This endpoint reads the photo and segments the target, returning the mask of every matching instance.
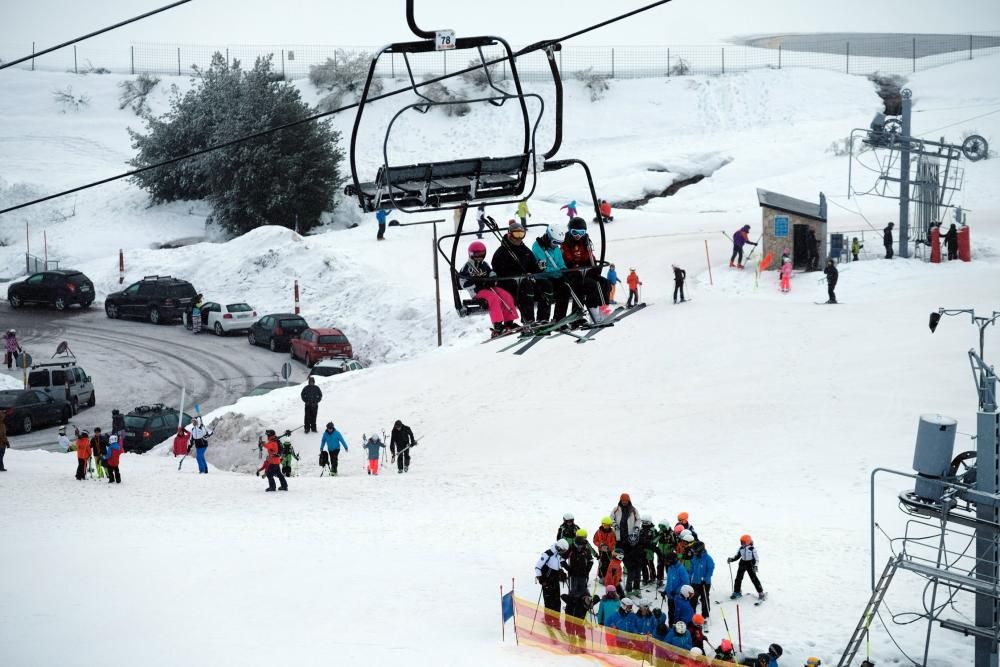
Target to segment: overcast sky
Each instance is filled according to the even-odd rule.
[[[1000,0],[834,0],[675,0],[636,18],[599,30],[574,42],[593,45],[714,44],[734,34],[829,31],[894,32],[956,32],[1000,30]],[[378,45],[411,37],[406,26],[403,0],[367,0],[363,2],[336,0],[194,0],[190,3],[99,38],[101,46],[136,41],[205,44],[279,44]],[[452,28],[459,34],[497,34],[518,45],[564,33],[647,3],[637,0],[417,0],[417,22],[425,29]],[[165,0],[0,0],[0,45],[37,43],[40,49],[169,3]]]

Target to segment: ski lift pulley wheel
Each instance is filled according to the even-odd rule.
[[[962,142],[962,151],[964,156],[970,161],[974,162],[987,158],[989,151],[987,139],[979,135],[970,135]]]
[[[891,118],[886,120],[883,129],[884,134],[898,136],[902,134],[902,124],[899,118]]]

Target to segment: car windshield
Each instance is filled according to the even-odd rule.
[[[348,339],[343,335],[321,335],[318,342],[321,344],[348,344]]]
[[[238,312],[252,312],[252,308],[248,304],[244,303],[238,303],[234,304],[228,304],[226,307],[227,311],[231,313]]]
[[[324,377],[332,376],[344,372],[344,368],[339,366],[315,366],[309,375]]]
[[[279,326],[284,329],[296,329],[303,330],[309,327],[304,319],[300,318],[289,318],[279,320]]]
[[[189,284],[178,284],[169,286],[166,291],[167,296],[175,298],[193,298],[197,294],[193,286]]]
[[[127,428],[139,429],[144,427],[146,423],[147,419],[146,417],[130,415],[126,415],[125,420],[125,424]]]
[[[13,407],[17,402],[17,400],[21,393],[21,391],[15,390],[9,390],[5,391],[0,391],[0,408],[4,408]]]

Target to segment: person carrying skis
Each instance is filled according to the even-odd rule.
[[[202,312],[203,298],[201,294],[197,294],[192,303],[191,313],[192,331],[193,334],[200,334],[202,326]]]
[[[621,547],[616,547],[613,553],[613,557],[610,562],[603,578],[603,582],[606,586],[611,585],[615,587],[618,592],[620,597],[624,597],[624,590],[622,586],[623,570],[623,563],[625,556],[625,550]]]
[[[378,475],[380,451],[385,449],[385,445],[376,434],[369,436],[363,445],[367,452],[368,459],[367,470],[369,475]]]
[[[950,261],[958,259],[958,231],[956,225],[952,223],[947,232],[943,235],[947,250],[948,261]]]
[[[397,419],[394,423],[390,439],[390,445],[391,461],[397,463],[397,472],[400,473],[408,472],[410,461],[410,452],[416,443],[412,430],[400,420]]]
[[[837,302],[835,291],[836,286],[839,277],[839,273],[834,263],[833,259],[828,259],[824,271],[826,276],[828,295],[828,299],[827,304],[836,304]]]
[[[331,476],[336,476],[338,472],[338,465],[339,453],[342,446],[346,453],[349,451],[347,443],[340,432],[336,430],[333,422],[328,422],[321,438],[321,453],[325,450],[328,456],[328,462]]]
[[[265,464],[266,475],[269,487],[264,491],[269,492],[276,492],[275,483],[275,478],[277,478],[281,486],[277,490],[288,491],[287,481],[281,470],[281,444],[277,435],[273,429],[267,429],[265,432],[266,440],[262,446],[267,450],[267,457]],[[285,430],[285,437],[290,436],[290,431]]]
[[[672,623],[664,642],[688,652],[693,646],[692,636],[688,633],[686,623],[680,621]]]
[[[850,249],[852,254],[853,261],[859,261],[859,254],[860,250],[864,247],[859,241],[858,237],[853,237],[851,247]]]
[[[77,480],[85,480],[89,461],[92,454],[89,435],[87,431],[83,430],[79,435],[75,443],[77,460],[76,477]]]
[[[629,290],[629,295],[627,300],[626,307],[630,308],[639,303],[639,287],[643,284],[639,278],[634,267],[629,269],[629,273],[626,280]]]
[[[563,521],[557,530],[557,534],[556,539],[565,539],[569,542],[571,542],[575,539],[577,531],[581,528],[575,523],[575,516],[571,513],[565,513],[563,516]]]
[[[516,211],[516,214],[520,221],[523,227],[527,225],[527,218],[532,215],[528,207],[527,200],[522,198],[518,204]]]
[[[119,468],[119,463],[122,450],[118,442],[118,438],[115,434],[108,437],[108,443],[106,452],[103,457],[104,462],[107,469],[108,483],[121,483],[121,478]]]
[[[543,315],[548,316],[548,306],[541,307],[539,317],[535,316],[535,302],[552,303],[555,299],[553,288],[549,280],[537,274],[546,267],[541,266],[532,251],[524,242],[526,232],[522,224],[515,220],[510,220],[508,224],[508,232],[502,237],[500,246],[492,256],[493,271],[502,279],[497,284],[513,296],[521,315],[521,322],[526,325],[532,324]]]
[[[4,341],[5,363],[9,371],[17,361],[18,355],[22,352],[21,347],[16,337],[16,330],[10,328],[4,335]]]
[[[622,544],[627,536],[634,531],[638,530],[640,522],[640,516],[638,512],[631,502],[629,493],[622,493],[618,503],[609,515],[613,520],[615,536],[618,544]]]
[[[617,273],[615,265],[616,264],[610,263],[606,278],[608,282],[610,290],[609,293],[609,304],[618,304],[615,300],[616,286],[622,282]]]
[[[387,218],[388,220],[389,210],[384,209],[380,209],[375,212],[378,226],[377,237],[378,241],[384,240],[384,236],[386,228]]]
[[[715,659],[717,660],[736,663],[736,658],[732,642],[728,639],[722,639],[719,644],[719,645],[715,650]]]
[[[702,615],[707,619],[710,614],[710,600],[711,580],[714,573],[715,562],[707,552],[704,542],[696,541],[692,547],[693,555],[691,561],[690,580],[695,592],[693,605],[696,609],[700,600]]]
[[[315,383],[315,378],[312,376],[308,376],[307,385],[301,390],[300,397],[304,404],[304,433],[317,432],[316,422],[319,404],[323,396],[321,389]]]
[[[196,416],[191,426],[190,436],[191,442],[196,450],[196,459],[198,464],[199,474],[208,474],[208,469],[207,462],[205,458],[208,444],[208,439],[211,434],[209,430],[204,424],[201,416]]]
[[[645,586],[650,583],[655,579],[655,554],[654,545],[656,534],[656,530],[650,515],[644,515],[641,519],[641,524],[638,541],[638,548],[641,552],[643,557],[642,565],[640,569],[641,581],[641,585]]]
[[[616,613],[620,607],[619,598],[615,586],[608,584],[605,588],[605,594],[598,605],[597,616],[597,623],[602,626],[608,625],[608,621],[612,615]]]
[[[573,200],[559,208],[561,210],[566,209],[567,215],[570,219],[577,217],[577,204],[576,200]]]
[[[492,325],[491,337],[497,337],[507,331],[512,331],[518,328],[515,321],[518,315],[513,296],[505,288],[498,285],[496,279],[497,275],[485,260],[487,250],[483,241],[474,241],[468,247],[469,259],[458,273],[459,283],[473,298],[486,303]]]
[[[738,569],[734,584],[734,590],[730,599],[737,599],[742,597],[741,588],[744,574],[748,575],[756,590],[760,600],[764,600],[766,596],[757,575],[757,571],[759,563],[759,555],[754,545],[752,537],[748,534],[743,534],[740,539],[740,547],[735,555],[726,560],[730,563],[739,561]]]
[[[552,226],[548,226],[543,234],[536,239],[532,246],[532,252],[541,271],[541,276],[551,283],[552,293],[554,297],[555,309],[554,319],[559,320],[566,316],[569,300],[569,289],[564,278],[566,266],[561,247],[565,240],[565,233]],[[540,325],[549,319],[549,304],[544,297],[538,303],[536,320]]]
[[[541,587],[544,605],[546,609],[554,613],[554,617],[546,613],[545,622],[549,625],[559,626],[558,614],[561,610],[560,583],[567,580],[568,576],[563,567],[562,557],[569,551],[569,544],[565,539],[560,539],[542,553],[535,565],[535,575],[536,581]]]
[[[104,462],[106,451],[104,436],[103,436],[99,427],[94,427],[91,439],[91,450],[94,458],[96,470],[96,477],[102,480],[106,475],[106,468]]]
[[[686,277],[686,271],[675,264],[672,265],[674,280],[673,302],[678,304],[678,294],[679,296],[679,302],[685,302],[684,289],[684,285]]]
[[[595,533],[593,540],[594,545],[598,549],[599,557],[598,576],[602,579],[604,578],[608,567],[612,559],[616,544],[616,539],[613,526],[613,521],[611,517],[604,517],[601,521],[601,525]]]
[[[742,228],[733,234],[733,250],[729,265],[730,268],[734,268],[734,262],[736,262],[735,268],[743,269],[743,247],[748,244],[756,246],[757,243],[750,241],[749,234],[751,227],[750,225],[744,225]]]
[[[680,562],[676,553],[672,552],[666,555],[667,566],[665,582],[664,586],[661,591],[661,597],[667,600],[668,608],[668,617],[671,623],[676,622],[675,600],[680,594],[682,587],[690,584],[690,577],[688,572]]]
[[[883,230],[883,243],[885,250],[885,259],[893,259],[893,233],[894,223],[889,221],[887,225]]]
[[[658,529],[654,544],[657,558],[656,581],[657,587],[662,586],[667,565],[666,557],[668,553],[676,553],[676,535],[667,520],[662,520],[658,525]]]
[[[790,281],[793,271],[792,262],[790,258],[787,257],[782,260],[782,264],[780,270],[780,290],[782,293],[786,293],[790,291]]]
[[[606,278],[601,275],[601,268],[597,266],[592,243],[587,231],[587,223],[582,218],[572,217],[568,224],[568,231],[562,246],[562,253],[567,269],[565,279],[578,298],[591,308],[596,308],[609,302],[610,287]]]

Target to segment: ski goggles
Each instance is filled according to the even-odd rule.
[[[583,229],[571,229],[568,233],[574,237],[574,238],[579,239],[587,234],[587,230]]]
[[[513,238],[523,239],[526,235],[526,232],[523,230],[510,230],[509,235]]]
[[[475,253],[470,256],[474,259],[481,260],[485,259],[486,255],[485,251],[482,253]]]

